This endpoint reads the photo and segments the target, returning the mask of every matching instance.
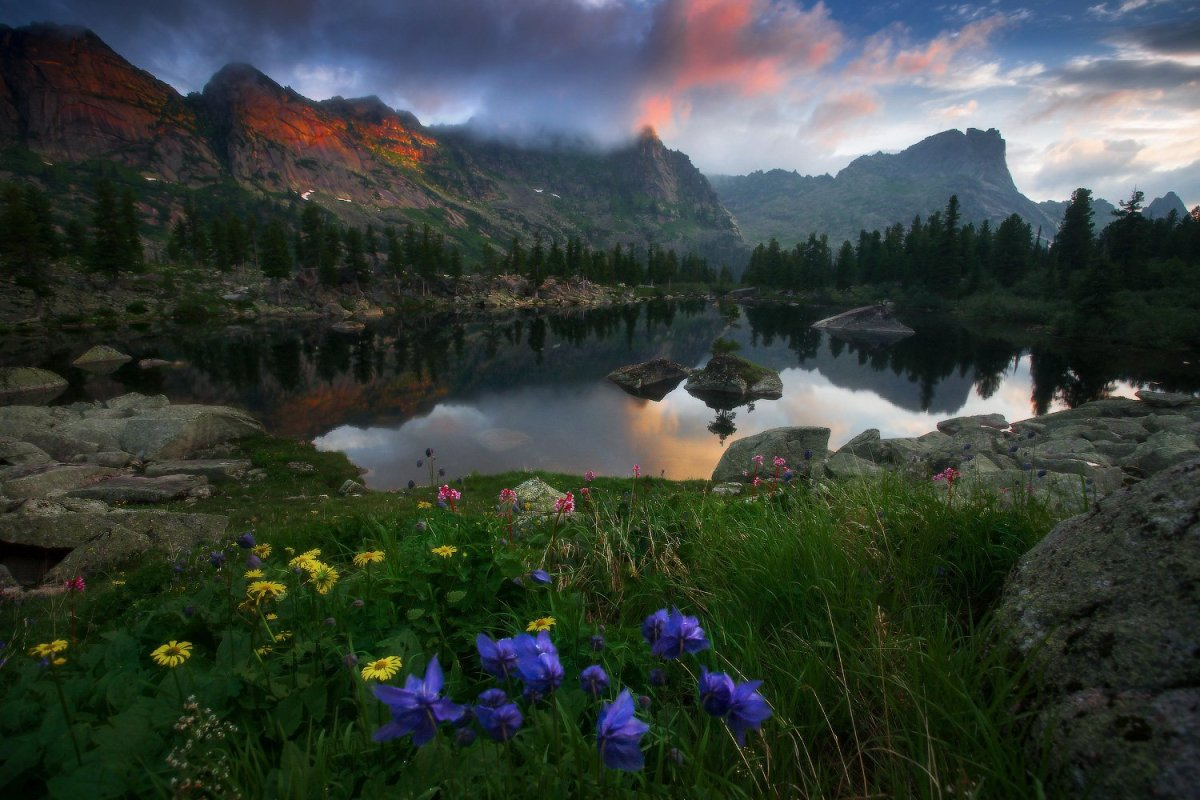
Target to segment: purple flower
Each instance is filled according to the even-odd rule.
[[[347,653],[343,658],[343,662],[346,667],[351,669],[358,663],[358,659],[356,653]]]
[[[590,647],[593,652],[601,652],[605,647],[605,638],[599,634],[593,634],[590,639]]]
[[[408,482],[407,487],[410,491],[411,490],[415,489],[416,484],[415,481],[410,479]]]
[[[543,654],[549,654],[557,656],[557,650],[550,638],[549,631],[539,631],[536,637],[528,633],[520,634],[512,640],[518,658]]]
[[[601,693],[609,687],[610,683],[609,679],[603,668],[599,665],[591,665],[580,672],[580,683],[584,691],[598,698]]]
[[[526,692],[536,692],[544,695],[552,692],[561,685],[564,675],[564,671],[556,652],[551,653],[543,652],[542,653],[522,655],[518,658],[517,666],[520,676],[526,687]]]
[[[647,643],[653,646],[656,644],[668,622],[668,614],[666,609],[660,609],[645,618],[642,628],[642,634]]]
[[[256,543],[255,537],[254,537],[252,532],[248,531],[239,536],[237,540],[238,546],[244,549],[250,549],[254,547]]]
[[[1047,473],[1047,469],[1039,469],[1037,472],[1037,478],[1041,478],[1045,477]]]
[[[424,680],[412,675],[407,676],[404,689],[382,684],[372,685],[372,691],[379,700],[389,706],[393,719],[379,728],[373,735],[374,741],[385,741],[411,733],[414,746],[421,746],[432,739],[439,724],[458,720],[464,713],[463,707],[439,696],[444,684],[443,673],[435,655],[427,667]]]
[[[462,728],[457,731],[455,739],[457,745],[461,747],[466,747],[473,743],[477,737],[476,732],[470,728]]]
[[[507,694],[502,690],[497,688],[494,688],[483,691],[479,696],[477,700],[476,710],[481,706],[489,708],[498,708],[506,704],[508,700]]]
[[[737,684],[734,690],[726,720],[727,724],[737,740],[739,746],[745,746],[745,732],[749,729],[759,730],[761,723],[773,715],[765,699],[756,691],[763,681],[754,680]]]
[[[709,673],[706,668],[702,667],[698,686],[701,705],[708,714],[719,717],[725,715],[729,710],[735,687],[734,683],[730,677],[723,673]]]
[[[810,449],[806,449],[803,454],[803,457],[805,461],[811,460],[813,456],[813,451]]]
[[[552,583],[552,580],[550,576],[545,570],[539,569],[535,569],[529,573],[529,578],[535,583],[541,585],[548,585]]]
[[[245,562],[246,567],[252,569],[256,569],[261,567],[263,562],[256,554],[250,554],[247,558]]]
[[[629,771],[639,771],[644,765],[644,755],[640,749],[640,739],[648,731],[649,726],[634,716],[634,704],[629,689],[624,689],[613,703],[605,704],[597,722],[597,744],[601,759],[608,768]]]
[[[652,647],[652,654],[668,659],[678,658],[685,653],[695,653],[707,649],[710,645],[697,618],[683,615],[678,609],[673,609],[668,616],[666,624]]]
[[[432,458],[433,456],[433,452],[431,448],[426,448],[425,453],[426,457],[428,458]]]
[[[500,742],[508,741],[520,728],[523,722],[523,716],[517,705],[513,703],[507,703],[498,706],[480,705],[475,707],[475,714],[485,732],[495,741]]]
[[[220,568],[226,562],[226,557],[224,553],[219,551],[214,551],[210,553],[209,558],[210,563],[215,567]]]
[[[512,638],[505,638],[498,640],[493,640],[481,632],[476,639],[476,644],[484,671],[493,676],[502,679],[507,679],[512,673],[517,663],[517,655]]]
[[[418,459],[416,462],[416,466],[419,468],[423,466],[424,465],[424,461],[422,459]]]
[[[658,668],[653,668],[649,674],[649,681],[652,687],[661,687],[667,685],[667,676],[665,670]]]

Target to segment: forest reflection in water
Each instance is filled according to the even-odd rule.
[[[249,409],[275,434],[315,440],[320,448],[345,450],[375,489],[429,479],[414,463],[427,446],[435,449],[449,475],[528,468],[625,474],[637,462],[649,473],[676,478],[709,476],[727,440],[783,425],[830,426],[834,448],[867,427],[879,428],[883,436],[920,435],[948,416],[996,411],[1016,420],[1147,386],[1191,393],[1200,387],[1200,374],[1190,357],[1045,340],[1023,342],[936,319],[905,319],[917,334],[892,344],[846,341],[808,327],[830,310],[786,305],[738,305],[693,299],[554,313],[516,312],[477,318],[444,314],[378,319],[359,332],[339,333],[322,323],[240,326],[212,330],[180,327],[114,336],[108,341],[136,360],[105,376],[83,373],[68,364],[84,347],[68,338],[42,347],[38,363],[68,376],[71,388],[55,402],[105,398],[129,391],[166,395],[174,402],[226,403]],[[604,379],[616,367],[664,356],[691,367],[702,366],[718,335],[739,342],[741,356],[781,371],[783,399],[727,409],[710,408],[680,387],[658,402],[630,397]],[[138,369],[142,357],[182,363],[178,368]]]

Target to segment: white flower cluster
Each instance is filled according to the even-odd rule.
[[[193,694],[187,698],[183,714],[174,725],[174,730],[184,736],[184,742],[171,750],[166,757],[166,764],[181,774],[169,781],[175,797],[189,796],[194,792],[205,791],[212,796],[240,798],[240,793],[229,783],[231,775],[231,760],[223,742],[238,733],[235,724],[221,721],[209,707],[200,707]]]

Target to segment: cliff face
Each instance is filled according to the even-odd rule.
[[[845,239],[856,240],[860,230],[882,230],[896,223],[909,224],[915,215],[943,210],[951,194],[958,195],[963,222],[990,220],[994,226],[1014,212],[1050,236],[1058,222],[1017,190],[1006,163],[1006,144],[997,129],[963,131],[951,130],[936,134],[899,153],[861,156],[835,176],[810,177],[777,170],[744,176],[712,178],[712,182],[725,206],[732,212],[750,242],[765,241],[773,237],[786,247],[806,238],[810,232],[825,233],[835,245]]]
[[[232,179],[242,188],[277,198],[298,195],[358,224],[437,220],[435,226],[470,249],[488,240],[501,249],[517,234],[528,242],[536,232],[546,239],[579,236],[591,246],[660,244],[737,264],[744,256],[744,241],[709,184],[684,154],[669,150],[651,132],[616,152],[603,153],[580,146],[527,148],[475,138],[461,130],[424,128],[413,115],[391,109],[376,97],[314,101],[280,85],[250,65],[233,64],[218,71],[199,94],[183,98],[174,89],[128,63],[89,31],[52,26],[0,27],[0,146],[26,149],[45,160],[68,164],[94,159],[110,159],[141,171],[147,177],[191,187]]]
[[[126,62],[91,32],[43,25],[17,29],[0,25],[0,135],[4,142],[25,145],[49,160],[74,162],[101,157],[143,170],[151,176],[173,181],[202,181],[216,178],[221,170],[213,151],[200,135],[197,117],[174,89]]]

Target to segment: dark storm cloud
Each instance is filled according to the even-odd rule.
[[[1160,24],[1122,31],[1113,38],[1114,42],[1124,45],[1167,56],[1183,56],[1200,54],[1200,18],[1165,24]]]

